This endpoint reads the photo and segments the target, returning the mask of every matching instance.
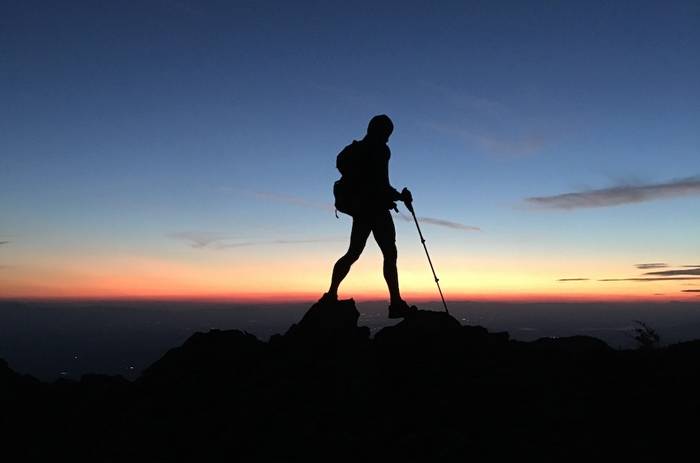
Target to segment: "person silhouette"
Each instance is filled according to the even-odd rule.
[[[388,169],[391,154],[387,143],[394,127],[390,118],[383,114],[375,116],[370,120],[365,137],[359,141],[354,141],[343,149],[338,156],[336,166],[342,175],[342,179],[350,193],[352,206],[346,212],[353,217],[349,248],[346,253],[334,264],[329,290],[322,296],[321,301],[337,300],[337,293],[342,280],[347,276],[353,263],[359,259],[368,238],[371,232],[383,255],[383,273],[390,295],[389,318],[403,318],[417,311],[416,306],[410,306],[402,299],[400,294],[397,264],[396,232],[390,210],[394,209],[398,212],[395,201],[412,202],[412,195],[406,187],[400,193],[390,185]]]

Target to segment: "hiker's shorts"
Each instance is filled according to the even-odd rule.
[[[396,259],[397,252],[395,243],[396,239],[395,227],[389,209],[372,214],[354,216],[351,234],[350,245],[348,253],[359,256],[363,250],[371,232],[383,254],[385,259]]]

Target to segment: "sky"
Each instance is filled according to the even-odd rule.
[[[337,1],[301,2],[149,0],[105,2],[0,1],[0,298],[219,298],[241,300],[317,299],[327,288],[333,263],[346,251],[352,218],[334,216],[332,191],[337,153],[354,139],[361,139],[372,115],[388,114],[394,121],[390,175],[395,188],[410,187],[442,288],[449,300],[694,300],[700,293],[700,5],[697,1],[635,2],[391,2]],[[395,217],[402,293],[410,301],[438,297],[415,227],[404,208]],[[381,274],[381,254],[372,239],[341,288],[340,297],[389,298]]]

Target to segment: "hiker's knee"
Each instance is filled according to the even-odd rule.
[[[350,248],[347,252],[344,257],[350,262],[352,263],[356,262],[359,258],[362,252],[362,249],[360,249]]]
[[[397,260],[397,248],[394,242],[389,245],[387,245],[382,248],[383,256],[384,256],[384,260],[390,262],[396,262]]]

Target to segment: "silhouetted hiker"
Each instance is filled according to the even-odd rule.
[[[390,294],[389,318],[402,318],[417,311],[416,306],[409,306],[400,296],[397,266],[397,250],[395,242],[395,227],[390,213],[391,209],[397,210],[395,201],[412,202],[411,192],[406,187],[400,193],[390,185],[388,171],[388,166],[391,153],[387,143],[393,129],[393,123],[387,115],[379,115],[372,118],[369,123],[366,136],[361,141],[354,141],[343,149],[337,157],[336,166],[343,176],[334,186],[337,210],[352,215],[353,221],[349,249],[334,265],[329,291],[322,296],[321,301],[337,300],[337,292],[340,284],[349,272],[352,265],[360,256],[371,232],[383,254],[383,272]]]

